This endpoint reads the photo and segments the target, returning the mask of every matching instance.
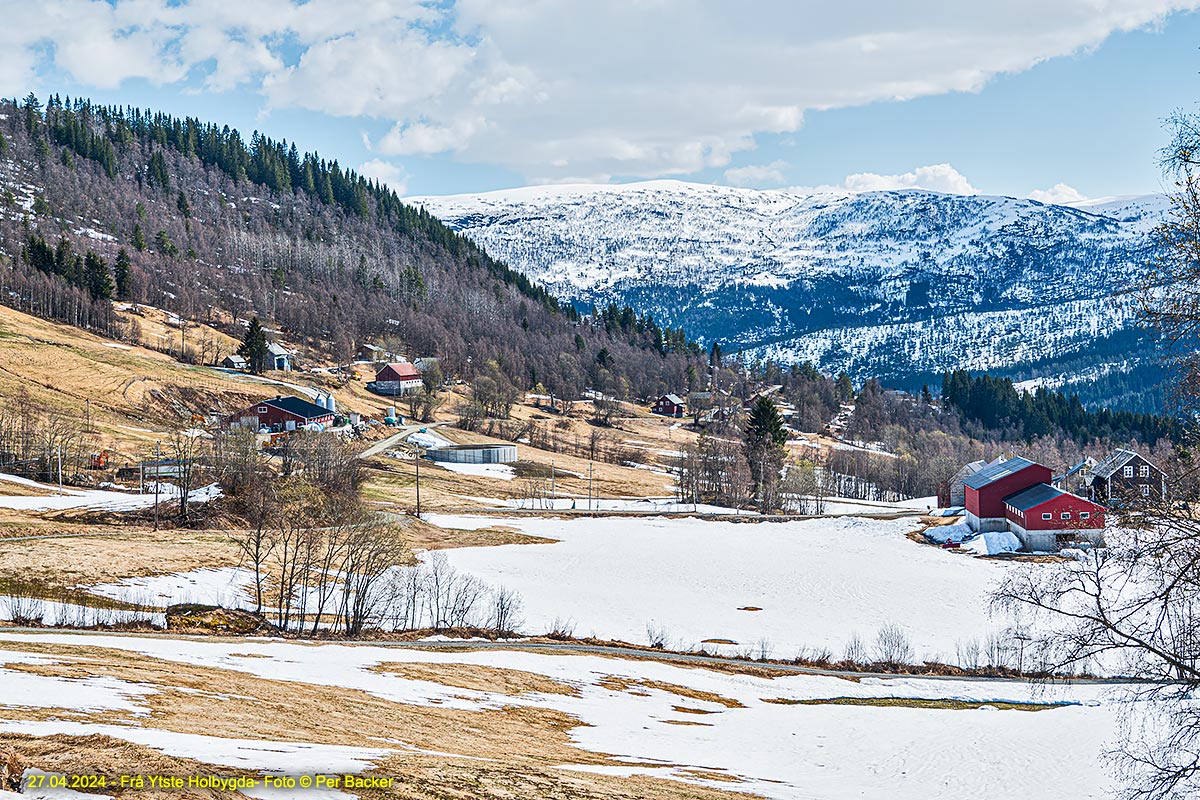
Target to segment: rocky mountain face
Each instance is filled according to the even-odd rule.
[[[844,369],[857,378],[876,376],[905,387],[932,379],[944,369],[961,368],[1001,372],[1051,385],[1083,385],[1144,367],[1152,357],[1144,337],[1133,330],[1132,311],[1113,296],[1141,276],[1153,254],[1153,230],[1169,208],[1165,197],[1146,196],[1062,206],[998,196],[960,196],[921,191],[809,194],[658,181],[617,186],[547,186],[470,195],[410,199],[553,292],[580,305],[629,304],[706,341],[720,341],[725,349],[788,360],[810,360],[831,373]]]

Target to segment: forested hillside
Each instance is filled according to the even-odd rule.
[[[685,385],[688,368],[701,365],[698,349],[679,330],[668,330],[627,308],[586,319],[425,212],[402,203],[393,191],[315,153],[301,153],[296,144],[253,135],[247,140],[230,127],[130,108],[98,107],[87,101],[51,97],[43,106],[33,95],[0,102],[0,296],[6,305],[118,337],[132,335],[111,312],[112,298],[150,304],[225,327],[236,336],[252,314],[271,321],[290,340],[342,358],[366,341],[394,336],[414,355],[440,355],[448,372],[470,377],[482,370],[527,389],[539,383],[556,394],[576,395],[588,386],[622,396],[646,396]]]

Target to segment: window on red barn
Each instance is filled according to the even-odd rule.
[[[1062,512],[1060,515],[1060,519],[1065,521],[1071,519],[1071,512]]]
[[[1080,516],[1079,514],[1081,520],[1086,520],[1090,519],[1090,512],[1083,511],[1085,512],[1080,512]]]
[[[1047,521],[1053,520],[1052,519],[1052,514],[1050,513],[1043,513],[1042,516],[1042,520]]]

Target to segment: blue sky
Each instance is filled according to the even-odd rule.
[[[555,0],[361,2],[265,0],[261,3],[52,0],[37,4],[0,0],[8,24],[1,35],[0,93],[60,93],[193,115],[295,141],[415,195],[475,192],[552,181],[617,181],[668,178],[756,187],[926,188],[1067,200],[1161,190],[1155,151],[1166,141],[1161,119],[1176,109],[1195,110],[1200,96],[1200,19],[1195,0],[1018,0],[1003,4],[826,2],[769,0],[737,6],[712,0],[616,0],[588,5]]]

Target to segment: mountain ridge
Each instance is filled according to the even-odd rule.
[[[914,189],[857,193],[746,189],[669,180],[629,184],[526,187],[480,194],[408,198],[556,294],[581,306],[628,302],[704,341],[783,361],[810,360],[826,371],[885,378],[895,383],[947,369],[1003,370],[1020,363],[1094,353],[1096,366],[1123,362],[1122,371],[1148,361],[1151,349],[1116,353],[1109,339],[1134,325],[1133,314],[1113,297],[1141,278],[1154,254],[1153,232],[1170,207],[1165,195],[1135,195],[1064,205],[993,195],[955,195]]]

